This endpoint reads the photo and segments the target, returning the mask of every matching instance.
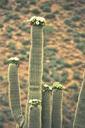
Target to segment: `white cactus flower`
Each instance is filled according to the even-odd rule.
[[[39,25],[39,21],[36,21],[36,25]]]
[[[19,58],[17,57],[12,57],[8,60],[10,61],[15,60],[15,61],[19,61]]]

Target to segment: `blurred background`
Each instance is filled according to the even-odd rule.
[[[20,58],[21,62],[19,70],[20,84],[21,92],[22,106],[24,111],[24,109],[26,104],[27,94],[27,82],[29,75],[28,71],[29,69],[28,65],[29,61],[29,52],[31,44],[31,43],[30,25],[24,21],[29,19],[34,15],[38,16],[42,16],[46,19],[47,23],[44,29],[44,68],[43,81],[48,83],[50,84],[55,81],[59,81],[60,82],[65,86],[66,90],[64,91],[63,112],[64,116],[63,117],[63,128],[72,128],[72,123],[74,115],[75,107],[77,102],[78,96],[82,81],[83,77],[83,73],[85,66],[85,31],[85,0],[0,0],[0,128],[15,128],[15,123],[11,114],[9,106],[8,97],[8,79],[7,81],[8,74],[7,76],[8,68],[7,60],[11,57],[16,56]]]

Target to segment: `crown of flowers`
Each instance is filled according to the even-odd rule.
[[[45,19],[46,18],[34,16],[30,19],[30,23],[31,25],[40,26],[44,26],[46,22]]]

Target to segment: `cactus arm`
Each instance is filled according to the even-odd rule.
[[[52,89],[49,85],[45,84],[44,86],[43,84],[42,98],[42,128],[51,128],[51,118],[52,114],[51,116],[52,112],[52,98],[51,100],[52,96]]]
[[[37,99],[33,99],[29,101],[29,123],[28,128],[41,128],[41,101]]]
[[[30,71],[29,76],[30,74],[29,83],[30,86],[29,87],[29,98],[33,99],[31,98],[39,99],[41,96],[41,91],[42,79],[43,63],[43,31],[41,27],[37,26],[32,26],[32,31],[31,29],[32,37],[32,45],[31,49],[30,62]]]
[[[53,96],[52,110],[52,128],[62,128],[62,85],[57,82],[56,81],[53,85],[53,89],[52,96],[53,94],[52,98]]]
[[[31,29],[31,33],[32,45],[31,50],[29,64],[30,62],[29,75],[29,99],[39,99],[40,101],[41,97],[41,89],[42,83],[43,67],[43,28],[44,22],[45,24],[44,18],[40,17],[32,17],[30,20],[31,25],[32,25]]]
[[[23,122],[23,119],[21,106],[20,99],[20,92],[18,78],[18,68],[19,60],[16,58],[11,58],[10,60],[9,58],[9,63],[8,74],[9,88],[9,100],[11,111],[15,120],[18,125],[17,126],[19,125],[20,128]]]
[[[73,128],[85,128],[85,71],[84,73],[84,77],[80,91],[78,99],[77,107],[76,108],[74,120],[73,124]]]

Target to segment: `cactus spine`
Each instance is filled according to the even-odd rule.
[[[80,91],[78,99],[78,101],[75,114],[73,125],[73,128],[85,128],[85,71],[84,73],[84,77]]]

